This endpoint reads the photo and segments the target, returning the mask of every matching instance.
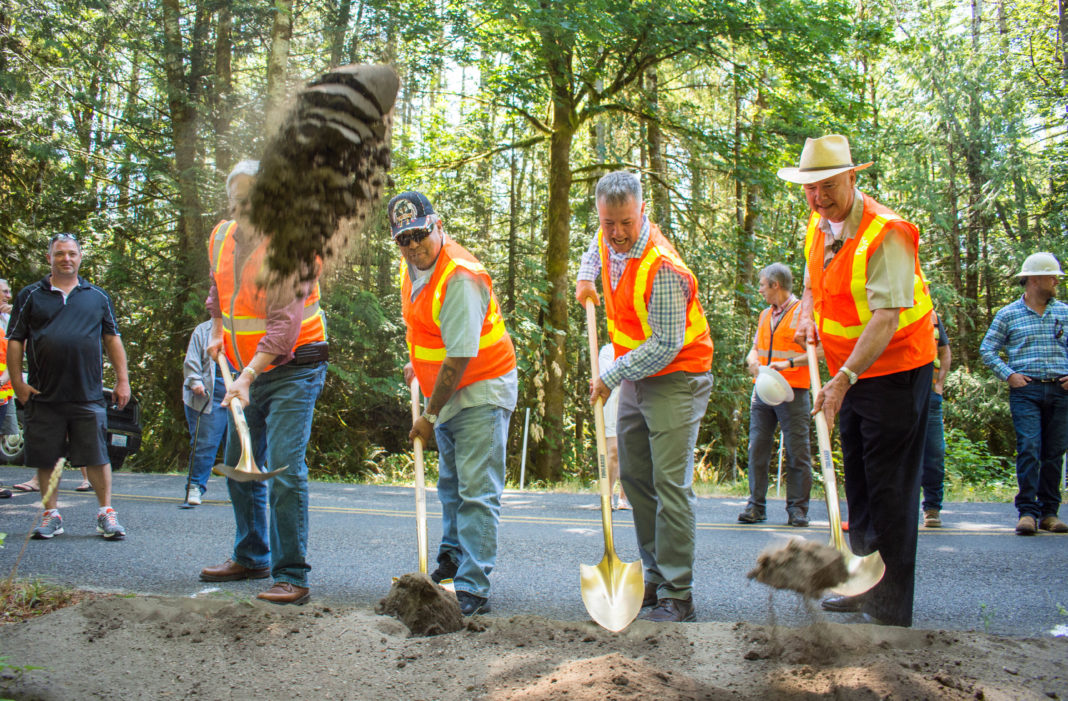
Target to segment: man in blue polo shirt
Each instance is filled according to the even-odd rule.
[[[126,356],[109,294],[78,276],[82,255],[81,246],[73,235],[60,233],[52,237],[48,251],[50,275],[20,291],[13,307],[8,335],[8,361],[14,393],[24,405],[25,463],[36,468],[42,491],[46,490],[56,462],[67,453],[73,465],[87,465],[87,475],[98,499],[97,531],[106,539],[123,539],[126,534],[111,506],[111,468],[106,449],[106,407],[103,393],[101,345],[106,351],[117,376],[112,399],[121,408],[131,399]],[[41,525],[34,530],[33,538],[49,539],[64,532],[62,519],[57,508],[57,496],[53,492],[46,503]],[[24,349],[29,359],[28,382],[22,380],[22,361]]]
[[[1020,535],[1034,535],[1039,528],[1054,533],[1068,533],[1068,526],[1058,516],[1060,501],[1060,469],[1068,444],[1068,305],[1054,299],[1059,279],[1064,274],[1052,253],[1040,252],[1027,257],[1017,278],[1024,289],[1023,297],[998,310],[979,349],[984,363],[1009,385],[1010,408],[1017,437],[1017,477],[1019,490],[1014,502],[1020,517],[1015,532]],[[1004,349],[1005,361],[999,356]]]

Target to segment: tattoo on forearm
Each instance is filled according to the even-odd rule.
[[[440,368],[430,400],[427,409],[430,413],[437,413],[444,405],[453,394],[459,382],[462,373],[445,362]]]

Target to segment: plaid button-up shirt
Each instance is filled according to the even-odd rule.
[[[692,292],[689,279],[668,266],[661,266],[654,278],[648,313],[648,322],[651,332],[649,338],[636,348],[616,359],[614,363],[600,369],[601,379],[609,389],[614,389],[624,380],[638,380],[661,371],[678,355],[684,344],[687,308]],[[629,259],[641,257],[650,238],[650,225],[647,217],[643,217],[642,227],[638,239],[627,253],[618,253],[608,246],[611,290],[617,286]],[[601,273],[601,261],[597,238],[595,235],[582,257],[578,276],[579,280],[596,281]]]
[[[1043,314],[1039,315],[1024,303],[1022,297],[998,310],[982,342],[980,350],[983,362],[1002,380],[1006,380],[1011,374],[1019,373],[1038,380],[1048,380],[1068,376],[1068,305],[1056,300],[1050,300]],[[1005,351],[1006,360],[1002,360],[999,353]]]

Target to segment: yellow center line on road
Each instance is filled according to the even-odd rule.
[[[770,533],[788,533],[799,536],[826,534],[827,526],[814,522],[814,528],[800,529],[786,525],[779,526],[769,525],[759,526],[729,523],[696,523],[696,529],[706,531],[759,532]],[[505,509],[501,517],[502,522],[534,525],[600,527],[601,518],[587,517],[546,516],[510,514]],[[320,513],[343,513],[401,518],[415,518],[415,510],[321,505],[309,505],[309,511]],[[985,525],[981,528],[958,528],[920,529],[919,534],[925,536],[950,535],[998,535],[1015,534],[1012,527],[993,527]],[[113,498],[123,500],[181,504],[185,498],[113,493]],[[202,505],[228,506],[229,501],[205,499]],[[633,523],[628,519],[613,523],[613,528],[633,528]],[[92,497],[92,493],[61,489],[60,493]],[[428,518],[441,518],[441,512],[427,512]]]

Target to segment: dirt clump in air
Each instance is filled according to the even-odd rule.
[[[375,612],[381,615],[392,615],[404,623],[413,636],[422,637],[452,633],[464,629],[464,621],[457,601],[454,595],[436,584],[426,574],[412,573],[401,576],[392,586],[388,594],[375,605]]]
[[[843,557],[836,549],[826,545],[801,539],[791,539],[784,547],[765,550],[758,557],[757,566],[748,573],[747,577],[777,589],[785,589],[795,591],[808,598],[814,598],[827,589],[846,581],[848,574]]]

